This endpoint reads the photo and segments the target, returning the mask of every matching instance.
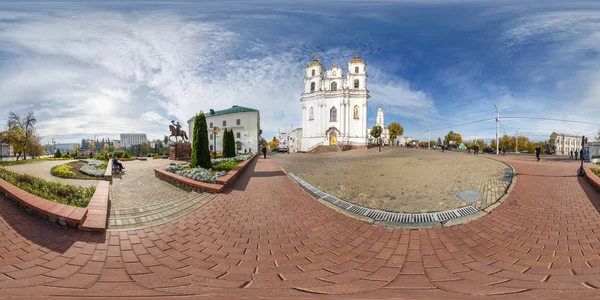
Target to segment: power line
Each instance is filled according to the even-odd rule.
[[[543,120],[556,121],[565,122],[576,123],[592,125],[596,125],[600,126],[600,123],[587,122],[583,121],[578,121],[559,119],[551,118],[531,117],[502,117],[499,119],[530,119]]]

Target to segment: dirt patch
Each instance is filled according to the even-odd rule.
[[[101,180],[102,178],[103,177],[98,177],[90,176],[84,173],[79,169],[87,164],[85,163],[87,162],[79,161],[75,161],[77,162],[72,162],[68,164],[72,166],[72,170],[76,175],[77,176],[73,178],[76,179],[80,179],[97,180]]]

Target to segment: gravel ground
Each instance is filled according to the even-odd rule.
[[[381,154],[375,149],[313,154],[298,153],[292,154],[273,154],[269,156],[288,172],[294,173],[301,178],[316,187],[339,198],[367,207],[396,212],[435,212],[471,205],[479,209],[484,208],[496,201],[503,195],[508,182],[501,180],[508,165],[486,158],[484,154],[477,156],[460,153],[421,150],[391,147],[382,149]],[[483,199],[469,203],[458,197],[456,193],[471,189],[484,195]]]

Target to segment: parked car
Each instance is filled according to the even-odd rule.
[[[482,151],[485,153],[496,154],[496,150],[492,148],[484,148]]]
[[[278,152],[283,153],[284,153],[288,152],[288,148],[286,147],[278,147]]]

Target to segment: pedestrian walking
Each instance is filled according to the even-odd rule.
[[[570,154],[569,159],[573,159],[573,151],[570,151]]]
[[[575,154],[575,160],[578,160],[578,157],[579,151],[576,150],[574,154]]]
[[[262,148],[262,152],[264,156],[265,160],[266,159],[266,155],[267,151],[266,146],[263,146]]]
[[[467,147],[467,154],[470,154],[471,152],[471,147]]]
[[[506,156],[506,148],[504,147],[502,151],[503,152],[503,156]]]
[[[479,147],[477,144],[475,147],[474,155],[478,155],[479,151]]]
[[[535,149],[535,152],[537,160],[538,162],[540,159],[540,155],[541,149],[539,145],[537,145]]]

